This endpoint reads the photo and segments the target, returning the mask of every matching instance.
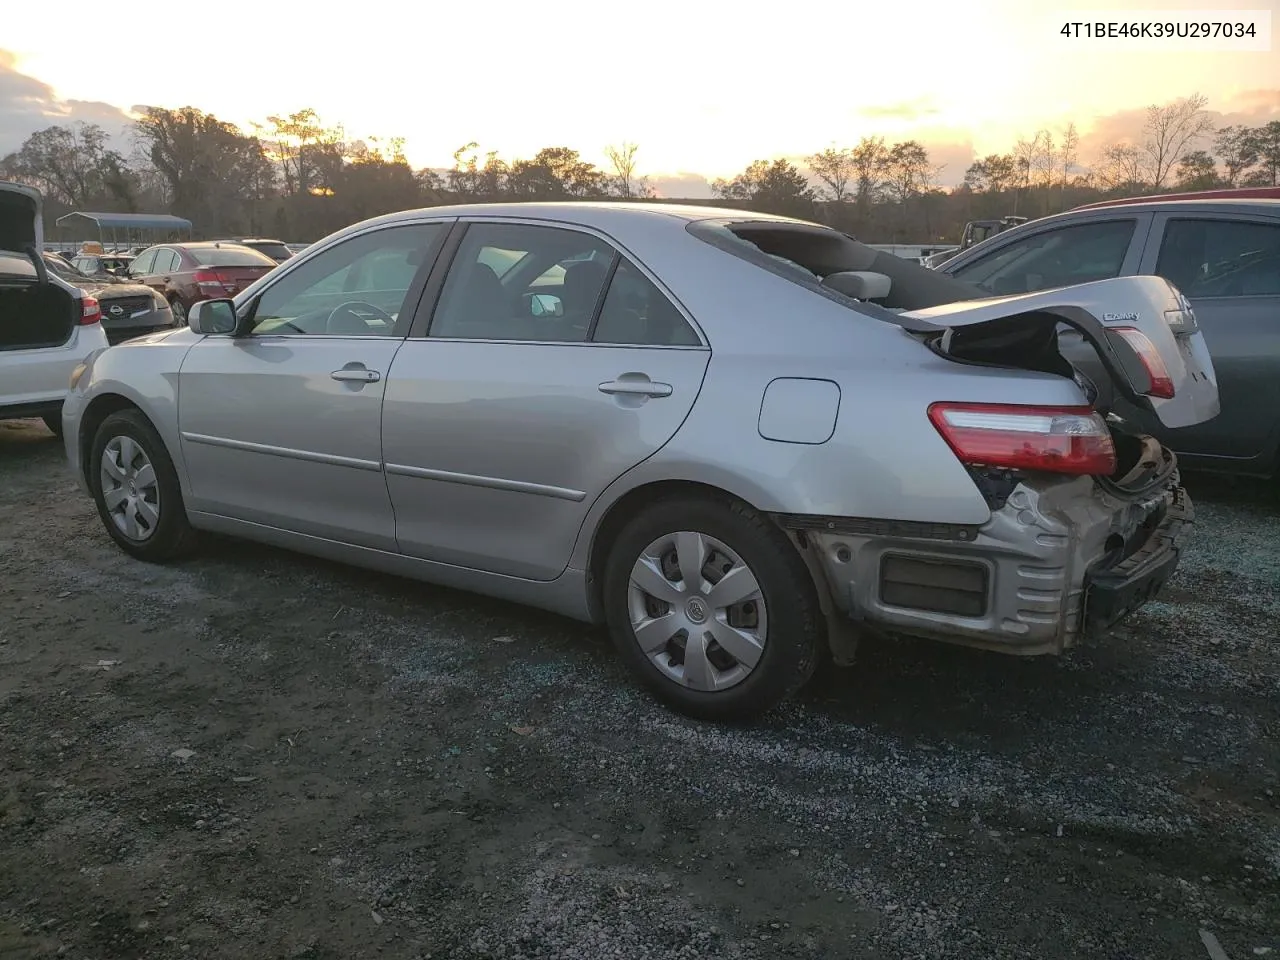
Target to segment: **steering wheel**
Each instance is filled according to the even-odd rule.
[[[368,330],[368,325],[364,317],[353,308],[357,307],[364,308],[365,312],[373,314],[375,318],[382,319],[389,325],[394,326],[395,318],[377,306],[366,301],[354,300],[342,303],[334,307],[325,321],[325,329],[327,333],[332,333],[336,318],[340,316],[348,317],[360,323]]]

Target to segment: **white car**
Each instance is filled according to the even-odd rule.
[[[40,194],[32,188],[0,180],[0,419],[42,418],[52,432],[61,435],[61,409],[72,372],[91,352],[108,347],[97,299],[49,272],[42,256],[43,240]]]

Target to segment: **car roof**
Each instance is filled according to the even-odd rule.
[[[1215,198],[1208,199],[1153,200],[1128,203],[1079,207],[1055,216],[1107,214],[1113,212],[1209,211],[1232,212],[1238,213],[1253,208],[1269,214],[1280,213],[1280,199],[1264,198]]]
[[[428,218],[506,218],[544,221],[597,229],[604,233],[680,229],[688,223],[713,220],[767,222],[830,230],[825,225],[761,212],[707,205],[685,204],[639,203],[620,201],[552,201],[548,202],[515,202],[462,204],[410,209],[386,214],[348,225],[315,244],[308,245],[308,249],[358,232],[366,228]]]
[[[571,221],[589,225],[616,223],[619,218],[637,220],[676,219],[690,222],[713,219],[745,219],[797,223],[806,222],[791,218],[753,211],[707,205],[685,204],[640,203],[620,201],[555,201],[549,202],[513,202],[462,204],[421,208],[396,212],[375,219],[388,221],[426,216],[459,217],[512,217]]]

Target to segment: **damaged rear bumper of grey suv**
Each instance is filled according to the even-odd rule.
[[[1138,501],[1115,495],[1089,477],[1021,481],[981,527],[788,515],[775,518],[791,533],[830,592],[831,614],[851,619],[856,629],[931,639],[1020,655],[1057,654],[1074,645],[1084,633],[1109,628],[1154,597],[1177,568],[1183,537],[1194,521],[1191,501],[1176,480]]]

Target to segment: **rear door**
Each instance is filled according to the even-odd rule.
[[[424,309],[392,365],[383,412],[383,454],[401,551],[415,557],[541,581],[553,580],[564,570],[590,505],[617,477],[661,448],[680,426],[697,397],[710,354],[693,325],[651,275],[601,235],[579,227],[489,219],[468,224],[446,275],[433,317]]]
[[[1166,277],[1189,299],[1219,378],[1222,413],[1212,421],[1171,432],[1168,440],[1175,449],[1195,455],[1258,461],[1264,470],[1274,459],[1280,432],[1280,215],[1204,213],[1157,213],[1139,272]]]

